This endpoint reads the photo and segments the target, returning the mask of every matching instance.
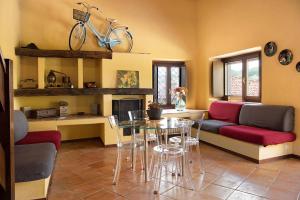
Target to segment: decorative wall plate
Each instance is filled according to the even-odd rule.
[[[277,50],[277,46],[275,42],[271,41],[267,43],[264,48],[264,52],[266,56],[270,57],[276,54]]]
[[[291,50],[287,49],[285,49],[281,51],[278,57],[279,62],[283,65],[287,65],[291,63],[293,59],[293,52],[292,54]]]
[[[296,65],[296,69],[299,73],[300,71],[300,63],[299,61]]]

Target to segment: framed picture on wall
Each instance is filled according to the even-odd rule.
[[[139,71],[135,71],[121,70],[117,70],[117,88],[139,88]]]

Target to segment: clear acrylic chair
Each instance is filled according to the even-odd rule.
[[[194,122],[197,126],[197,131],[195,135],[193,137],[192,132],[192,128],[188,129],[186,135],[187,133],[186,142],[187,146],[191,145],[195,145],[199,144],[200,136],[200,132],[201,128],[205,115],[205,113],[203,113],[199,119],[195,120],[194,121]],[[170,137],[170,142],[173,143],[181,143],[181,137],[172,137],[171,139]]]
[[[196,151],[198,155],[199,157],[200,155],[201,168],[201,172],[204,173],[204,164],[201,156],[199,142],[200,144],[200,133],[202,124],[205,117],[205,113],[203,113],[199,119],[195,120],[194,121],[197,126],[197,130],[195,135],[192,134],[192,129],[191,125],[190,127],[186,129],[186,138],[185,142],[186,146],[186,151],[188,154],[187,156],[190,157],[189,155],[190,154],[193,147],[196,147]],[[182,138],[178,136],[170,138],[170,143],[176,144],[180,144],[182,140]],[[189,159],[190,164],[191,163],[193,162],[192,159]]]
[[[121,132],[119,127],[118,120],[117,116],[109,116],[108,118],[110,125],[113,130],[113,133],[115,137],[117,146],[117,156],[116,163],[114,168],[114,172],[113,183],[115,186],[118,182],[120,174],[122,162],[122,153],[127,149],[131,150],[130,151],[134,150],[135,153],[137,149],[138,151],[139,149],[139,154],[141,157],[142,159],[143,155],[142,156],[143,147],[144,143],[137,143],[133,144],[132,141],[122,141],[122,132]],[[134,155],[136,158],[136,153]],[[136,161],[136,159],[133,160]]]
[[[174,132],[171,130],[166,129],[157,131],[157,145],[153,147],[153,157],[150,165],[151,169],[150,173],[154,179],[154,194],[159,194],[160,187],[162,180],[162,174],[165,173],[165,177],[174,173],[175,177],[175,184],[179,186],[179,180],[178,175],[181,175],[181,180],[187,184],[187,189],[195,190],[193,185],[191,173],[189,167],[186,162],[185,156],[186,152],[185,142],[181,143],[170,143],[169,138]],[[180,132],[180,136],[177,136],[182,138],[182,142],[186,140],[186,132],[189,128],[190,124],[185,122],[181,122],[180,128],[175,129]],[[168,169],[171,167],[171,170]]]
[[[148,116],[145,110],[136,110],[132,111],[128,111],[129,119],[134,122],[135,121],[145,120]],[[149,142],[156,141],[157,137],[156,138],[156,134],[152,133],[148,133],[146,137],[147,137],[147,141]],[[138,133],[137,138],[141,138],[142,136],[142,134],[139,134]]]
[[[138,125],[135,124],[139,122],[140,121],[144,121],[148,117],[146,111],[144,110],[136,110],[132,111],[128,111],[129,120],[132,122],[133,126],[133,128],[131,128],[131,132],[132,142],[134,144],[144,143],[144,138],[143,134],[146,133],[141,131],[143,130],[139,130],[140,132],[138,133],[136,132],[138,129]],[[152,143],[156,141],[156,134],[152,133],[148,133],[146,136],[146,138],[147,142]],[[135,170],[136,158],[136,149],[134,148],[133,147],[131,153],[132,151],[131,157],[133,165],[132,167],[134,171]],[[143,161],[144,163],[143,156],[141,159],[141,164],[142,168],[144,166]]]

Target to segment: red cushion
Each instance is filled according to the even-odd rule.
[[[51,143],[55,144],[57,150],[60,148],[61,144],[61,133],[58,131],[41,131],[37,132],[28,132],[28,133],[25,138],[24,138],[16,143],[16,145],[28,144],[43,143]]]
[[[216,101],[211,104],[211,105],[208,112],[210,120],[211,119],[220,120],[233,123],[238,123],[239,119],[239,115],[241,108],[243,105],[243,103],[237,103],[222,101]]]
[[[296,138],[295,134],[286,132],[275,131],[271,130],[254,127],[240,125],[238,126],[225,126],[220,129],[219,133],[222,135],[239,140],[261,145],[265,146],[270,145],[279,144],[287,142],[291,142],[295,140]]]

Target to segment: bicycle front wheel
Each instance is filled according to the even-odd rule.
[[[83,23],[78,22],[78,23],[75,24],[72,29],[69,36],[69,46],[70,50],[72,50],[76,51],[80,50],[86,39],[86,29]]]
[[[128,28],[120,27],[118,28],[114,28],[110,33],[108,37],[109,39],[109,48],[114,52],[130,52],[132,48],[133,44],[133,39],[131,33],[126,29]]]

